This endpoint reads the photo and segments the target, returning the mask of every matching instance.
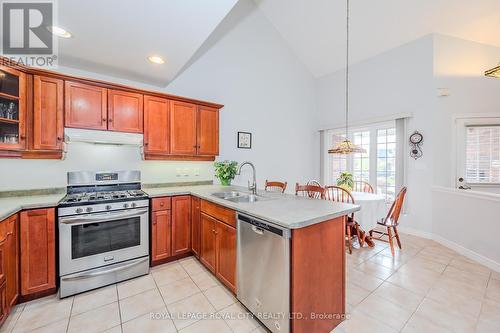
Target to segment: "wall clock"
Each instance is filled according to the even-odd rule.
[[[410,135],[409,140],[411,149],[410,150],[410,156],[414,158],[415,160],[421,157],[422,157],[423,153],[421,147],[423,143],[423,135],[417,131],[414,132],[414,133]]]

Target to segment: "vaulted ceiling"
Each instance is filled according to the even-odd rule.
[[[350,58],[353,63],[372,57],[385,51],[431,33],[440,33],[487,44],[500,46],[500,1],[494,0],[350,0],[351,53]],[[258,6],[314,76],[322,76],[345,67],[346,0],[254,0]]]
[[[58,25],[70,31],[74,37],[69,39],[59,39],[59,64],[109,75],[147,83],[163,87],[174,78],[232,8],[238,0],[140,0],[58,0]],[[146,59],[154,53],[164,58],[166,64],[160,65],[151,63]]]

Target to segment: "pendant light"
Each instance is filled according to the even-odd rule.
[[[335,147],[328,150],[328,153],[333,154],[344,154],[363,153],[367,152],[363,148],[356,145],[349,140],[348,136],[348,132],[349,100],[349,15],[350,5],[349,0],[346,0],[346,60],[345,83],[346,87],[345,98],[345,139],[341,142]]]

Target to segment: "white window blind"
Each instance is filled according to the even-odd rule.
[[[471,125],[466,127],[466,173],[466,182],[472,184],[500,184],[500,125],[486,126]]]

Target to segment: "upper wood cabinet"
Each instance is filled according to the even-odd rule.
[[[172,255],[178,255],[191,252],[191,198],[188,194],[183,196],[174,196],[172,199]]]
[[[194,104],[176,101],[171,101],[170,110],[170,132],[171,138],[170,153],[174,155],[196,155],[197,151],[197,105]]]
[[[63,118],[64,114],[64,84],[63,80],[40,76],[34,76],[33,80],[34,84],[33,95],[34,99],[33,110],[33,149],[38,150],[61,150],[62,146],[64,131],[64,122]]]
[[[197,154],[202,155],[217,156],[219,153],[219,111],[218,109],[201,106],[198,107],[197,136]]]
[[[141,94],[109,89],[108,92],[108,130],[135,133],[143,133],[143,95]]]
[[[56,287],[56,276],[55,257],[56,253],[55,246],[55,208],[48,208],[42,209],[29,210],[21,212],[20,227],[21,279],[21,294],[25,296],[36,293],[50,290]]]
[[[169,111],[170,101],[166,99],[146,95],[144,98],[144,150],[146,153],[161,154],[168,154],[170,151],[170,125],[169,121],[170,117]]]
[[[0,65],[0,149],[11,150],[21,150],[26,148],[26,99],[27,85],[26,74],[17,70],[4,66]]]
[[[65,126],[68,127],[103,130],[107,130],[107,89],[96,86],[70,81],[65,81]]]

